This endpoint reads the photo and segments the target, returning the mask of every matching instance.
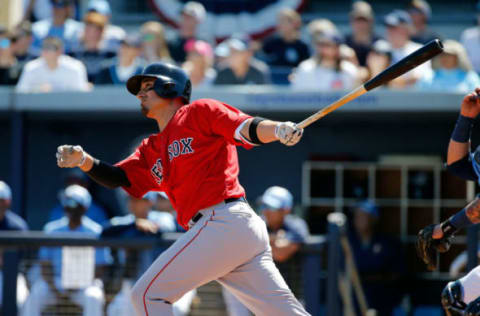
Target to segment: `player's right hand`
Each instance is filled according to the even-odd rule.
[[[480,88],[476,88],[475,91],[472,92],[466,95],[463,100],[461,106],[461,115],[472,118],[476,118],[480,113]]]
[[[275,135],[281,143],[288,146],[292,146],[299,142],[301,138],[303,133],[303,129],[296,126],[296,124],[292,122],[281,122],[283,123],[278,123],[275,129]]]
[[[68,145],[62,145],[57,148],[56,159],[57,157],[57,165],[61,168],[73,168],[82,165],[85,160],[85,156],[86,154],[81,146],[77,145],[76,146]]]

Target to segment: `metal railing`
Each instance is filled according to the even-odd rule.
[[[102,247],[113,249],[148,250],[168,247],[179,237],[180,233],[167,233],[158,238],[115,239],[111,238],[81,237],[73,235],[54,235],[36,231],[22,232],[8,232],[2,231],[0,235],[0,251],[3,251],[3,294],[2,315],[17,315],[17,276],[20,270],[26,275],[38,262],[36,256],[31,254],[41,247],[89,246],[97,248]],[[299,269],[294,278],[300,277],[302,282],[298,280],[290,280],[286,277],[287,283],[301,284],[303,288],[299,289],[291,286],[297,296],[301,294],[300,299],[304,301],[306,307],[312,315],[319,315],[321,306],[322,282],[326,274],[322,273],[321,260],[326,241],[324,236],[310,236],[299,255],[300,260]],[[119,291],[118,287],[114,290],[111,286],[105,286],[105,296],[111,298]],[[61,315],[71,315],[64,306],[62,310]],[[125,270],[132,270],[131,266]]]

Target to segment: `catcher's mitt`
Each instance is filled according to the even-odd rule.
[[[437,252],[443,253],[449,250],[451,243],[452,238],[453,240],[453,235],[447,237],[443,237],[439,239],[433,239],[432,235],[435,226],[436,225],[432,224],[419,231],[418,235],[415,243],[417,254],[424,262],[429,270],[432,271],[436,269],[437,261]]]

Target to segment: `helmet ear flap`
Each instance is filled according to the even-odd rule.
[[[161,97],[168,98],[173,98],[177,96],[177,93],[175,87],[175,83],[173,82],[165,82],[158,78],[155,81],[154,85],[154,89],[157,94]]]

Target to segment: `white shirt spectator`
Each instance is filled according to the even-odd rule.
[[[86,67],[79,61],[66,55],[60,55],[57,68],[53,70],[48,67],[45,61],[42,57],[32,60],[26,64],[18,82],[16,89],[17,92],[49,92],[72,91],[88,91],[89,88],[87,78]]]
[[[418,49],[422,47],[422,45],[413,41],[409,41],[408,43],[401,48],[392,48],[392,64],[394,64],[408,55],[412,53]],[[415,68],[408,72],[401,77],[405,77],[409,78],[412,77],[418,79],[422,77],[425,72],[431,72],[431,62],[429,61]]]
[[[355,65],[347,61],[341,61],[339,71],[319,65],[315,59],[310,58],[300,63],[297,69],[294,73],[294,76],[292,80],[292,88],[299,90],[314,90],[318,91],[343,90],[348,90],[354,87],[357,77],[358,70]]]
[[[480,29],[477,25],[476,27],[469,28],[464,31],[461,36],[461,43],[465,48],[467,52],[470,61],[475,71],[478,73],[480,72]]]

